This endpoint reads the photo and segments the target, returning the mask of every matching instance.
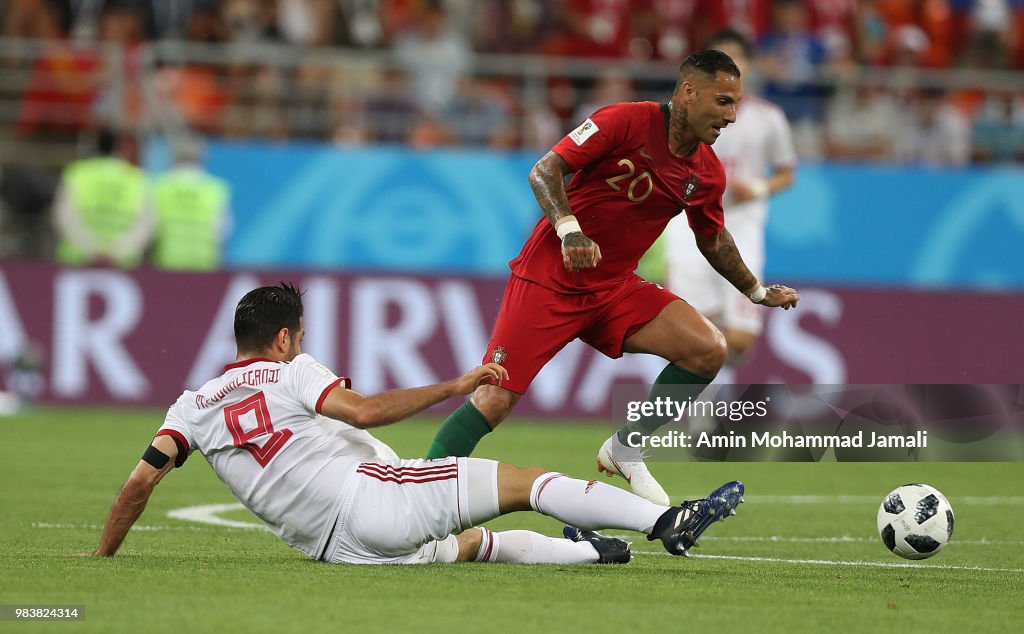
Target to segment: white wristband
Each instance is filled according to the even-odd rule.
[[[762,179],[757,179],[752,181],[748,185],[755,199],[760,200],[766,199],[770,193],[770,189],[766,180]]]
[[[560,239],[564,239],[569,233],[578,232],[583,232],[577,220],[569,220],[559,224],[556,228],[556,233]]]
[[[748,294],[748,297],[753,303],[758,304],[762,303],[765,299],[767,295],[767,291],[765,287],[759,284],[755,290]]]

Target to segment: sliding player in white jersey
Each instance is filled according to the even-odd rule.
[[[539,563],[626,563],[631,558],[628,543],[592,532],[599,528],[630,529],[660,540],[670,553],[684,555],[711,523],[734,513],[744,491],[742,483],[728,482],[704,498],[672,507],[660,506],[620,489],[593,481],[587,482],[537,468],[521,468],[489,460],[461,458],[403,460],[364,429],[396,422],[453,396],[471,394],[481,383],[506,381],[508,374],[499,364],[481,365],[455,380],[419,388],[393,391],[367,397],[349,389],[351,384],[301,352],[303,327],[301,295],[293,286],[255,288],[240,301],[235,314],[236,362],[196,391],[186,391],[169,410],[164,423],[113,503],[95,556],[113,556],[143,510],[156,484],[173,468],[183,464],[191,451],[198,450],[239,500],[285,542],[317,560],[335,563],[414,563],[468,561]],[[526,531],[493,532],[476,526],[504,513],[531,509],[569,523],[561,540]]]
[[[736,121],[723,130],[713,148],[726,169],[727,186],[723,200],[726,225],[751,272],[759,278],[763,278],[765,257],[764,234],[770,196],[793,185],[796,155],[790,127],[782,110],[768,101],[746,94],[739,104]],[[698,251],[687,223],[676,218],[669,225],[666,232],[667,287],[717,324],[725,336],[730,358],[717,379],[724,384],[732,382],[728,370],[752,347],[763,328],[763,307],[751,302],[711,268],[704,256]],[[753,54],[752,44],[742,33],[731,29],[717,33],[707,47],[723,51],[735,61],[744,77],[748,76]]]

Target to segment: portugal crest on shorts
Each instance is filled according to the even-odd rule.
[[[508,354],[506,350],[503,346],[496,346],[492,352],[491,357],[491,363],[502,364],[506,361]]]
[[[697,176],[692,176],[684,182],[683,187],[683,201],[686,202],[691,194],[695,191],[700,181]]]

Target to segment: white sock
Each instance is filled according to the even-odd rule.
[[[541,563],[574,564],[597,562],[599,557],[594,547],[588,542],[576,542],[566,539],[551,538],[531,531],[519,530],[504,531],[495,533],[481,527],[482,537],[481,545],[475,560],[479,562],[536,564]]]
[[[597,530],[609,528],[633,530],[649,534],[656,521],[668,508],[654,504],[629,492],[593,480],[589,482],[571,478],[559,473],[545,473],[533,483],[530,500],[534,510],[562,521],[573,526],[589,530]]]

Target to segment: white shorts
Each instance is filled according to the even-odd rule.
[[[697,248],[691,231],[683,214],[669,223],[667,250],[667,287],[723,329],[733,329],[757,335],[763,331],[764,307],[754,304],[713,269]],[[745,263],[758,279],[762,279],[765,259],[763,215],[753,212],[738,211],[726,213],[727,226]]]
[[[455,534],[498,516],[497,462],[483,459],[450,457],[432,460],[396,460],[361,463],[356,469],[333,534],[325,551],[324,560],[333,563],[388,564],[408,564],[456,561],[458,546]]]

